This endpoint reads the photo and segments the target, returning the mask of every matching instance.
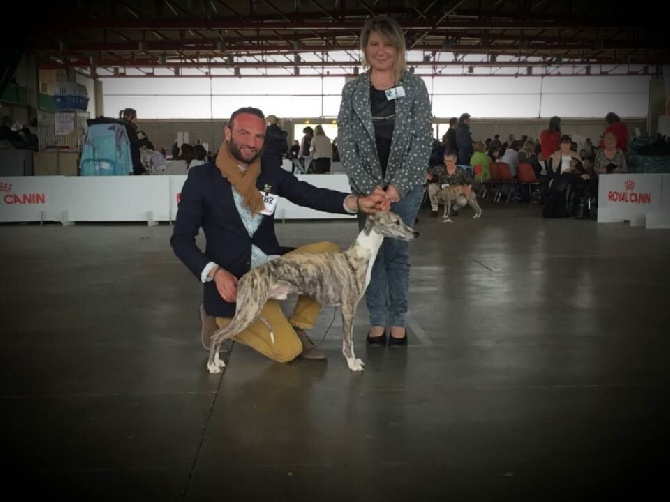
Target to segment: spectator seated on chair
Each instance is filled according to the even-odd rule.
[[[550,156],[547,162],[547,171],[551,178],[549,185],[546,204],[553,205],[555,200],[559,198],[560,206],[566,208],[566,215],[559,211],[560,216],[545,216],[549,217],[560,217],[573,216],[576,202],[590,193],[591,177],[585,170],[581,157],[572,148],[572,141],[569,135],[562,135],[559,149]],[[562,201],[564,196],[567,201]],[[553,210],[548,212],[553,214]]]
[[[470,160],[470,166],[482,166],[480,171],[478,168],[476,173],[474,168],[473,169],[474,179],[473,188],[481,197],[484,191],[484,183],[492,178],[490,163],[493,161],[487,152],[486,145],[481,141],[477,141],[473,146],[474,152]]]

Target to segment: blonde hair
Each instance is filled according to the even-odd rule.
[[[473,148],[475,151],[482,152],[486,152],[486,150],[487,150],[485,145],[482,141],[478,141],[474,144]]]
[[[532,140],[530,139],[526,141],[523,147],[523,150],[526,152],[531,153],[534,151],[535,147],[535,142]]]
[[[378,33],[392,46],[396,49],[396,58],[393,64],[393,68],[395,75],[395,80],[400,81],[404,75],[406,70],[406,46],[405,37],[402,29],[397,21],[391,17],[384,15],[380,15],[371,18],[365,23],[361,31],[360,38],[360,47],[362,55],[362,63],[365,68],[371,67],[366,56],[366,49],[372,32]]]
[[[314,129],[314,134],[317,135],[325,135],[325,133],[323,127],[320,125],[316,125]]]

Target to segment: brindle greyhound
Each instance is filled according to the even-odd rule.
[[[362,360],[355,358],[353,346],[353,323],[357,305],[363,296],[370,281],[372,268],[379,249],[385,237],[410,241],[417,234],[393,212],[387,211],[369,215],[364,226],[351,246],[343,252],[316,254],[287,254],[252,269],[240,278],[237,287],[236,312],[230,323],[214,333],[207,363],[209,373],[220,373],[226,364],[219,356],[219,349],[222,343],[245,329],[260,317],[261,311],[268,299],[285,299],[287,295],[297,293],[311,296],[324,306],[340,306],[343,325],[343,354],[351,371],[362,371],[365,365]],[[274,337],[271,326],[267,323],[273,341]]]

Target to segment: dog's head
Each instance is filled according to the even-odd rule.
[[[365,225],[365,229],[368,233],[372,231],[376,232],[385,237],[394,238],[407,241],[414,239],[418,233],[413,228],[406,225],[398,215],[390,211],[372,213],[368,217]]]

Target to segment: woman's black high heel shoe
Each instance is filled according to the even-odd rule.
[[[372,337],[370,336],[370,332],[368,332],[366,339],[368,345],[371,346],[382,346],[380,347],[386,346],[387,340],[386,333],[384,333],[380,336]]]
[[[390,348],[393,347],[403,347],[407,345],[407,339],[408,337],[406,329],[403,338],[392,337],[394,336],[389,335],[388,340],[388,345]]]

